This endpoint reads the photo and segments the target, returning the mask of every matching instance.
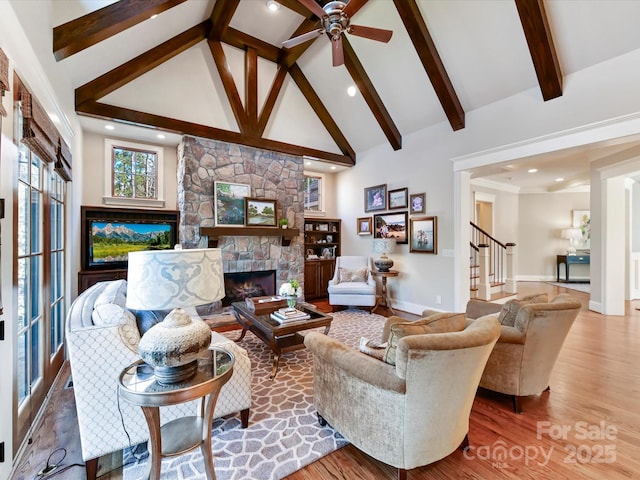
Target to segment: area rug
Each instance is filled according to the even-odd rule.
[[[313,402],[312,354],[307,350],[300,350],[281,355],[278,373],[274,380],[269,379],[271,368],[271,354],[269,349],[249,331],[239,345],[246,349],[252,362],[252,405],[248,429],[242,429],[238,415],[215,420],[213,427],[213,447],[214,463],[217,480],[279,480],[347,444],[346,440],[329,426],[321,427],[318,422]],[[347,310],[334,313],[329,335],[356,348],[362,336],[372,339],[379,339],[385,321],[385,317],[356,310]],[[162,463],[162,478],[181,480],[198,480],[205,477],[202,457],[198,449],[174,458],[164,459]],[[123,480],[136,480],[144,469],[147,459],[145,454],[142,461],[129,464],[123,470]],[[239,336],[239,331],[223,332],[228,338],[235,339]],[[132,459],[129,455],[125,463]]]
[[[567,289],[579,291],[585,293],[590,293],[590,283],[572,283],[552,282],[547,282],[547,283],[558,287],[562,287]]]

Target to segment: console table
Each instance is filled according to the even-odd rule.
[[[565,283],[580,282],[584,282],[588,283],[590,280],[570,280],[570,266],[573,265],[580,265],[578,264],[589,265],[590,263],[590,255],[557,255],[557,283],[562,281]],[[563,280],[560,279],[560,267],[561,263],[565,265],[565,279]]]

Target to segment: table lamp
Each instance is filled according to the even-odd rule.
[[[138,352],[143,361],[153,367],[157,381],[162,384],[172,384],[184,382],[193,376],[197,370],[197,357],[211,345],[211,332],[209,326],[201,319],[192,317],[182,309],[206,304],[222,299],[225,294],[221,251],[217,249],[176,249],[174,250],[148,250],[128,253],[127,296],[126,308],[138,310],[159,310],[174,309],[159,323],[150,328],[142,337],[138,346]]]
[[[574,245],[574,241],[582,237],[582,231],[578,228],[569,228],[561,230],[561,238],[570,240],[570,244],[567,250],[567,255],[576,255],[576,249]]]
[[[387,254],[392,252],[395,247],[396,241],[394,238],[377,238],[373,240],[373,244],[372,249],[374,253],[382,254],[379,259],[374,260],[374,265],[382,272],[388,272],[393,265],[393,261],[387,257]]]

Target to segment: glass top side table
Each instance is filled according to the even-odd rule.
[[[130,365],[123,370],[119,378],[119,395],[128,402],[141,407],[149,429],[150,441],[148,469],[142,478],[156,480],[160,478],[161,461],[163,457],[176,456],[200,447],[204,460],[206,476],[207,480],[216,480],[211,445],[211,434],[214,408],[221,388],[231,377],[235,360],[232,353],[220,348],[211,348],[204,356],[198,359],[198,368],[196,374],[185,382],[168,385],[158,383],[153,373],[153,368],[140,360]],[[160,426],[160,407],[178,404],[201,398],[201,415],[178,418]]]

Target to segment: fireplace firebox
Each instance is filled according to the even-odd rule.
[[[253,297],[269,295],[275,295],[276,283],[276,270],[265,270],[267,271],[241,272],[224,273],[225,292],[225,296],[222,300],[222,306],[228,306],[235,302],[242,301],[249,297]]]

